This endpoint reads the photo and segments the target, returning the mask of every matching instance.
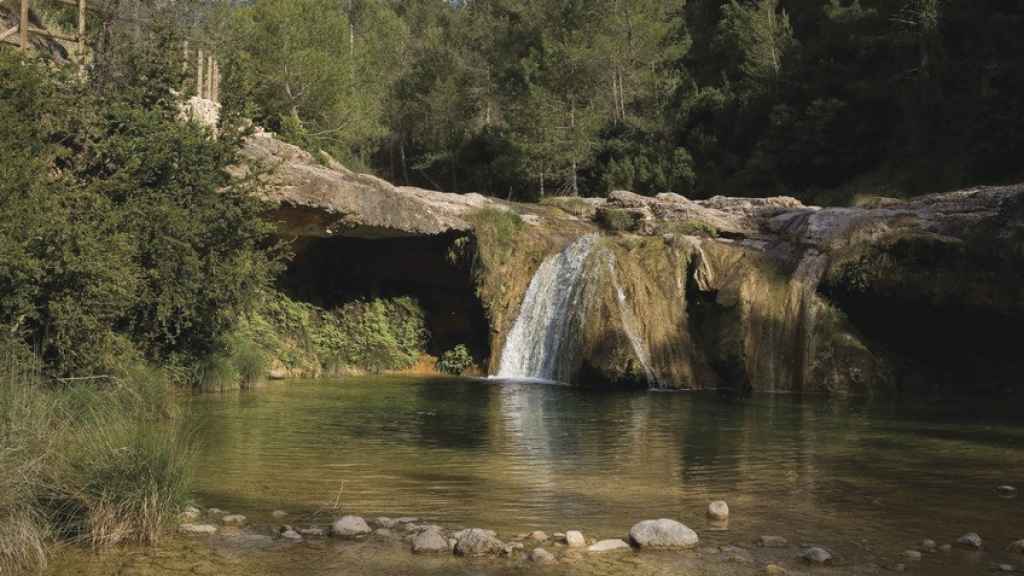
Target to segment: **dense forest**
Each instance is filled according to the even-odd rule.
[[[1024,148],[1024,4],[991,0],[541,0],[258,0],[224,5],[203,18],[203,33],[217,40],[224,67],[224,103],[297,144],[327,151],[350,164],[400,183],[448,191],[475,192],[528,201],[547,195],[603,195],[615,188],[649,194],[670,191],[690,196],[789,194],[820,203],[847,203],[857,195],[905,196],[1024,177],[1017,159]]]

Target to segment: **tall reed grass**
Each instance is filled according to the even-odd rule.
[[[47,545],[56,540],[79,542],[98,550],[122,543],[154,543],[172,526],[179,510],[189,496],[193,453],[175,389],[160,371],[138,367],[126,370],[122,377],[58,384],[45,381],[33,356],[0,340],[0,471],[0,576],[36,571],[45,567]]]

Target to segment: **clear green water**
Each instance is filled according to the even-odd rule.
[[[745,542],[762,534],[783,535],[792,542],[822,543],[849,559],[880,562],[926,538],[949,543],[968,530],[981,533],[992,552],[984,561],[997,561],[1008,542],[1024,537],[1024,497],[1000,498],[994,488],[1009,483],[1024,491],[1024,426],[1019,407],[913,404],[898,406],[851,402],[803,401],[783,396],[728,400],[713,394],[595,392],[544,384],[392,377],[274,383],[256,392],[201,396],[193,402],[202,447],[197,481],[202,504],[267,519],[274,508],[306,513],[331,505],[339,495],[344,511],[369,516],[418,516],[450,527],[481,526],[506,534],[538,529],[557,531],[577,528],[600,538],[622,536],[638,519],[676,517],[696,529],[707,543]],[[703,517],[708,500],[727,499],[733,512],[727,530],[716,530]]]

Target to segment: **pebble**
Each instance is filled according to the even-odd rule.
[[[768,576],[782,576],[786,574],[786,570],[782,567],[775,564],[768,564],[765,568],[764,573]]]
[[[810,547],[801,554],[801,558],[805,561],[812,564],[829,564],[832,560],[832,554],[823,548],[819,547]]]
[[[276,510],[272,512],[271,516],[275,519],[282,519],[288,516],[288,512],[281,510]]]
[[[1008,485],[1001,485],[996,488],[997,492],[1002,496],[1007,497],[1011,497],[1016,496],[1017,490],[1014,486]]]
[[[629,536],[632,543],[641,548],[691,548],[697,546],[699,539],[698,534],[688,527],[677,521],[665,518],[656,520],[645,520],[634,525],[629,532]]]
[[[346,515],[336,520],[332,527],[332,536],[348,538],[369,534],[372,531],[363,518],[358,516]]]
[[[222,523],[227,526],[240,526],[246,524],[247,518],[243,515],[235,514],[233,515],[226,515],[222,517]]]
[[[280,532],[281,537],[290,540],[302,540],[304,537],[290,526],[283,526]]]
[[[758,539],[757,544],[763,547],[772,548],[780,548],[788,545],[787,541],[784,537],[767,535],[766,536],[762,536]]]
[[[600,553],[618,550],[625,550],[630,548],[629,544],[620,539],[607,539],[596,542],[587,548],[587,552]]]
[[[957,545],[964,548],[976,550],[981,549],[983,542],[981,537],[977,533],[969,532],[960,537],[957,541]]]
[[[730,513],[728,505],[725,501],[719,500],[709,503],[707,510],[707,515],[709,519],[720,521],[728,519]]]
[[[923,539],[920,545],[923,550],[931,552],[935,550],[937,545],[935,541],[931,539]]]
[[[922,557],[921,551],[913,550],[907,550],[903,552],[903,556],[906,560],[913,561],[920,561]]]
[[[542,542],[548,540],[548,535],[542,531],[538,530],[530,533],[529,538],[535,541]]]
[[[211,535],[217,533],[217,527],[209,524],[200,524],[184,523],[179,526],[179,531],[188,534],[204,534]]]
[[[568,530],[565,535],[566,544],[571,548],[578,548],[586,546],[586,541],[581,531],[574,530]]]
[[[531,551],[530,555],[530,559],[532,562],[544,564],[556,562],[556,559],[553,554],[542,548],[538,547]]]

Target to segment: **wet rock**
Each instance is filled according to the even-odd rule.
[[[388,517],[378,517],[373,520],[377,525],[381,527],[390,529],[396,527],[397,521]]]
[[[521,542],[513,542],[506,547],[511,550],[520,551],[525,549],[525,545]]]
[[[297,531],[290,526],[285,526],[281,528],[280,533],[281,537],[288,540],[298,541],[303,539],[303,536]]]
[[[571,530],[566,532],[565,537],[567,545],[571,548],[578,548],[586,546],[586,541],[581,531]]]
[[[766,535],[760,537],[757,541],[757,545],[768,548],[780,548],[788,545],[786,538],[779,536]]]
[[[200,518],[202,514],[201,510],[194,506],[187,506],[179,515],[179,519],[183,522],[187,523],[192,522]]]
[[[920,545],[921,549],[928,552],[932,552],[936,550],[937,546],[936,542],[931,539],[923,539]]]
[[[530,560],[533,562],[543,564],[554,563],[556,560],[555,556],[543,548],[536,548],[530,552]]]
[[[1012,572],[1014,571],[1014,567],[1012,565],[1008,564],[1000,564],[998,567],[1000,571],[1007,572]]]
[[[318,527],[307,527],[305,528],[300,528],[297,530],[299,534],[309,537],[324,537],[327,531],[322,528]]]
[[[244,515],[236,514],[232,515],[227,515],[223,516],[221,520],[224,525],[229,526],[241,526],[246,523],[247,519]]]
[[[1024,554],[1024,539],[1015,541],[1008,546],[1008,551],[1012,553]]]
[[[725,501],[720,500],[709,503],[707,510],[707,517],[713,520],[720,521],[728,520],[730,512],[728,505]]]
[[[184,523],[179,526],[179,531],[186,534],[207,535],[215,534],[218,530],[216,526],[208,524],[202,524]]]
[[[1014,486],[1008,485],[1001,485],[996,488],[997,492],[1000,496],[1007,497],[1012,497],[1017,494],[1017,490]]]
[[[630,539],[635,545],[641,548],[691,548],[699,544],[699,537],[694,531],[681,523],[670,519],[660,519],[656,520],[648,520],[637,523],[631,528],[629,533]]]
[[[613,551],[630,549],[630,546],[624,541],[620,539],[607,539],[596,542],[587,548],[587,552],[600,553]]]
[[[413,553],[421,554],[426,553],[444,553],[449,552],[449,543],[439,528],[431,527],[418,533],[412,540],[412,549]]]
[[[370,533],[371,529],[362,517],[350,515],[346,515],[336,520],[332,526],[332,536],[338,537],[349,538],[365,535]]]
[[[504,548],[504,544],[496,538],[493,531],[481,529],[467,529],[459,533],[454,551],[456,555],[465,556],[483,556],[503,553]]]
[[[545,532],[537,530],[530,533],[529,535],[529,539],[540,542],[546,541],[548,539],[548,535]]]
[[[414,517],[400,517],[395,519],[394,520],[395,524],[409,524],[418,522],[420,518]]]
[[[556,532],[552,534],[552,538],[555,542],[559,542],[564,543],[565,541],[565,534],[560,532]]]
[[[957,541],[957,545],[962,548],[974,550],[978,550],[982,548],[983,542],[981,537],[976,533],[970,532],[961,536]]]
[[[737,563],[752,564],[754,560],[752,555],[747,549],[729,545],[721,548],[722,558],[723,561]]]
[[[903,558],[909,561],[917,562],[921,560],[922,556],[921,552],[914,550],[907,550],[902,553]]]
[[[281,510],[276,510],[271,513],[272,518],[277,519],[282,519],[288,516],[288,512]]]
[[[764,573],[768,576],[783,576],[786,574],[786,570],[782,567],[778,565],[774,564],[768,564],[765,568]]]
[[[823,548],[815,546],[805,549],[800,557],[806,562],[812,564],[831,564],[832,560],[832,554]]]
[[[386,528],[380,528],[374,531],[374,535],[383,538],[391,539],[397,536],[395,532],[390,529]]]
[[[471,530],[479,530],[490,536],[495,537],[498,535],[495,531],[487,529],[465,529],[456,532],[452,535],[456,540],[460,539],[460,538]]]
[[[218,508],[208,508],[207,510],[207,514],[212,515],[223,515],[228,514],[228,512],[220,509]]]

